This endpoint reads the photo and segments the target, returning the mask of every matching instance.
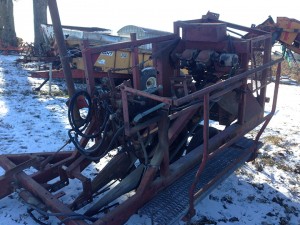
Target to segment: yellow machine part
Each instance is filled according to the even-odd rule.
[[[81,57],[75,57],[77,58],[72,58],[72,66],[78,69],[83,70],[84,70],[85,66],[84,65],[83,58]]]
[[[278,28],[282,28],[284,30],[281,35],[279,40],[289,45],[292,45],[294,41],[298,34],[297,32],[292,32],[294,28],[295,29],[300,29],[300,21],[293,19],[292,19],[285,17],[278,17],[277,20],[277,26]]]
[[[126,50],[121,50],[123,51],[110,51],[102,52],[99,56],[94,65],[96,67],[101,68],[101,71],[106,72],[110,69],[115,69],[115,72],[120,73],[126,74],[131,73],[131,69],[129,69],[133,66],[132,61],[131,52]],[[148,67],[152,66],[152,60],[148,61],[146,60],[148,60],[151,55],[150,53],[138,53],[139,63],[143,62],[147,61],[146,63],[144,63],[144,67]]]

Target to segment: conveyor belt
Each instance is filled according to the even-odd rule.
[[[155,223],[160,225],[173,224],[182,218],[188,209],[188,201],[189,203],[188,193],[195,176],[196,172],[200,165],[198,165],[191,170],[185,175],[161,192],[139,210],[139,215],[145,215],[152,219]],[[199,201],[209,194],[214,188],[224,180],[246,161],[248,160],[251,154],[249,147],[253,144],[253,140],[243,138],[232,146],[226,149],[217,155],[213,157],[213,159],[208,161],[205,169],[200,177],[200,181],[197,186],[196,191],[198,191],[210,182],[214,183],[205,191],[204,191],[196,201]],[[222,174],[221,178],[218,176]]]

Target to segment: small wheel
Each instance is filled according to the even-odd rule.
[[[146,67],[148,68],[144,68],[141,72],[141,76],[140,83],[141,90],[144,90],[157,87],[157,82],[156,78],[157,72],[155,68],[153,67]]]

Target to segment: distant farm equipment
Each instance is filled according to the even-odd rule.
[[[77,41],[71,59],[59,18],[55,0],[48,2],[52,18],[56,45],[70,97],[68,104],[68,117],[71,128],[68,132],[70,141],[74,146],[74,151],[68,152],[62,151],[42,153],[0,155],[0,165],[6,172],[0,179],[0,199],[5,197],[16,191],[32,210],[47,216],[56,216],[62,223],[70,225],[86,225],[123,224],[135,213],[148,216],[157,224],[171,224],[181,219],[190,220],[195,214],[194,205],[208,194],[222,181],[245,162],[255,159],[260,145],[259,139],[275,112],[281,69],[282,58],[271,60],[271,49],[274,43],[274,32],[269,26],[250,28],[219,20],[219,15],[209,12],[200,19],[174,22],[174,33],[142,39],[138,39],[135,33],[130,34],[130,39],[108,43],[96,44],[84,39]],[[267,114],[265,110],[267,86],[272,82],[271,66],[276,66],[274,93],[271,99],[272,108]],[[83,90],[74,90],[72,63],[85,79],[87,88]],[[280,39],[289,49],[299,51],[298,34],[294,37],[288,35],[288,39]],[[67,191],[71,180],[78,180],[82,187],[73,199]],[[101,164],[101,168],[94,176],[86,176],[85,169],[94,164]],[[244,137],[251,131],[256,132],[254,139]],[[25,169],[34,167],[35,172],[27,174]]]
[[[19,46],[11,46],[11,45],[0,40],[0,53],[1,53],[5,55],[10,54],[20,54],[24,49],[24,47],[22,43],[19,43]]]

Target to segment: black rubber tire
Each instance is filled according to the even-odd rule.
[[[145,90],[151,88],[153,88],[157,86],[156,82],[156,78],[157,72],[155,68],[153,67],[147,67],[142,70],[141,69],[140,86],[141,90]]]

